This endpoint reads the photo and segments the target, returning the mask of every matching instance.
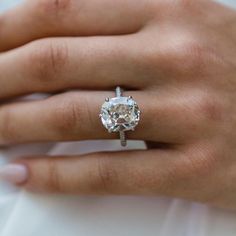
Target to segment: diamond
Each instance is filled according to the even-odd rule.
[[[105,103],[102,105],[100,117],[103,124],[106,129],[110,132],[117,132],[133,130],[138,125],[140,118],[140,112],[139,108],[137,104],[132,98],[133,97],[114,97],[116,98],[106,99]]]

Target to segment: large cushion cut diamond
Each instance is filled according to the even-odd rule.
[[[105,128],[110,132],[116,132],[134,130],[134,128],[138,125],[140,118],[140,111],[138,106],[136,102],[130,97],[114,97],[116,98],[107,99],[105,103],[102,105],[101,114],[100,113],[101,120]]]

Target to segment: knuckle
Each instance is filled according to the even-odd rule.
[[[47,169],[47,174],[46,172],[47,179],[46,177],[45,182],[43,188],[51,192],[62,192],[63,190],[63,184],[61,182],[62,179],[60,173],[57,163],[54,161],[48,161],[46,169]]]
[[[85,113],[85,107],[83,106],[84,102],[79,99],[79,105],[77,101],[78,100],[76,96],[75,99],[72,95],[72,97],[68,98],[61,102],[56,105],[52,113],[52,123],[53,125],[59,133],[60,134],[64,136],[66,135],[70,135],[70,137],[74,131],[75,133],[78,129],[78,124],[83,124]],[[82,127],[82,125],[79,126]],[[81,127],[80,130],[81,132]]]
[[[186,35],[182,34],[177,36],[178,40],[173,41],[172,39],[175,35],[175,32],[173,37],[161,43],[158,47],[154,41],[153,48],[144,54],[143,57],[146,61],[142,64],[149,66],[147,67],[152,70],[156,70],[160,73],[161,72],[177,76],[178,75],[182,77],[187,75],[187,78],[192,77],[188,75],[195,75],[201,73],[206,73],[210,62],[211,56],[213,59],[213,53],[204,44],[201,40],[197,40],[192,37],[194,36]],[[197,76],[191,76],[194,78]]]
[[[50,18],[57,18],[68,9],[71,5],[71,0],[38,0],[36,4],[36,9],[42,13],[42,16],[45,16],[46,13]]]
[[[194,155],[192,160],[190,160],[190,170],[197,175],[202,175],[202,171],[203,172],[207,174],[207,173],[211,173],[215,162],[215,158],[213,154],[209,151],[205,150],[201,150],[201,152],[198,151],[197,154]]]
[[[40,84],[41,82],[45,82],[47,83],[58,78],[58,77],[66,65],[68,61],[68,51],[67,47],[65,43],[60,43],[48,41],[46,41],[42,43],[41,42],[37,45],[34,45],[31,50],[28,58],[30,70],[35,78],[39,80]]]
[[[214,67],[214,71],[218,66],[222,67],[222,60],[215,50],[211,48],[210,47],[200,40],[189,39],[191,40],[189,41],[184,41],[178,45],[175,54],[172,58],[173,60],[171,61],[177,73],[179,72],[179,74],[184,75],[188,78],[191,77],[188,75],[193,75],[192,78],[200,79],[199,76],[195,75],[209,76],[209,74],[212,74],[212,70]]]
[[[166,56],[166,60],[172,66],[171,68],[173,71],[175,73],[186,76],[186,78],[191,78],[189,77],[195,78],[199,80],[199,75],[205,76],[209,76],[212,72],[212,68],[216,68],[218,67],[222,68],[223,64],[222,58],[218,55],[217,51],[210,46],[201,38],[195,40],[194,35],[187,35],[189,36],[184,36],[177,42],[175,44],[174,50],[172,45],[168,47]]]
[[[104,158],[104,156],[102,157],[97,159],[97,162],[95,166],[95,169],[92,180],[92,187],[96,192],[107,193],[111,193],[115,187],[117,178],[117,174],[111,163],[108,159],[110,157]]]
[[[197,0],[199,1],[191,0],[167,0],[162,2],[163,10],[168,12],[169,14],[171,13],[170,17],[171,16],[174,15],[174,16],[181,14],[186,13],[193,12],[194,9],[196,12],[197,3],[200,1],[205,1],[203,0]]]
[[[184,39],[177,43],[176,42],[175,48],[172,52],[168,51],[167,56],[167,60],[170,60],[170,62],[173,66],[173,68],[176,72],[180,72],[181,74],[192,73],[196,73],[198,70],[198,74],[204,67],[205,69],[205,58],[206,52],[205,48],[201,45],[201,43],[191,39]]]
[[[172,180],[171,192],[174,188],[174,193],[180,196],[184,196],[188,198],[191,198],[197,201],[208,202],[212,200],[218,187],[218,183],[220,182],[219,173],[219,169],[220,161],[219,154],[213,149],[204,148],[200,147],[196,147],[194,151],[196,152],[191,151],[189,156],[184,156],[182,160],[175,166],[175,169]],[[202,188],[206,190],[200,194],[196,194],[195,191],[199,192]],[[180,184],[179,187],[175,188],[176,180]]]
[[[223,101],[218,101],[220,100],[215,97],[217,96],[212,95],[209,93],[207,94],[203,94],[199,96],[196,100],[195,107],[195,114],[198,115],[202,118],[203,122],[209,121],[213,122],[222,121],[224,118],[224,110]]]
[[[17,137],[16,136],[15,128],[14,127],[14,123],[12,117],[13,117],[12,112],[12,110],[7,108],[3,108],[0,110],[1,124],[0,128],[1,138],[3,143],[8,143],[16,141]]]
[[[176,183],[176,181],[185,183],[188,187],[192,188],[192,182],[200,186],[205,184],[204,183],[209,181],[215,174],[219,165],[220,159],[220,153],[217,152],[216,148],[209,147],[208,145],[195,145],[190,151],[186,151],[180,159],[175,164],[172,170],[171,169],[173,183]],[[201,179],[198,177],[201,176]]]
[[[200,176],[198,175],[204,176],[202,175],[209,176],[210,173],[214,173],[216,167],[218,156],[219,155],[213,148],[205,147],[200,147],[196,150],[196,154],[192,154],[192,158],[189,161],[189,165],[190,171],[194,174],[192,175]]]
[[[175,0],[175,4],[183,8],[187,8],[193,4],[194,2],[194,0]]]

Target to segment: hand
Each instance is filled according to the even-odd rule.
[[[120,85],[126,88],[127,95],[132,95],[139,105],[142,112],[141,121],[135,132],[128,132],[129,139],[140,139],[150,142],[152,149],[110,153],[96,153],[83,156],[25,159],[1,169],[0,174],[3,178],[33,191],[42,191],[87,194],[148,194],[172,196],[208,203],[213,205],[232,209],[236,208],[236,36],[236,12],[213,2],[205,0],[139,0],[114,1],[110,0],[38,0],[27,1],[21,6],[2,15],[0,19],[1,27],[1,51],[7,51],[0,54],[0,97],[4,99],[37,92],[51,93],[79,89],[83,91],[63,92],[44,100],[6,104],[0,108],[0,140],[1,144],[43,141],[58,141],[117,138],[117,134],[109,134],[104,128],[98,118],[101,105],[106,97],[113,97],[115,86]]]

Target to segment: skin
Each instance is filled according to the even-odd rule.
[[[29,1],[1,15],[0,20],[1,49],[0,60],[0,98],[3,102],[0,111],[0,144],[5,145],[19,143],[117,138],[117,134],[108,134],[97,117],[105,97],[113,97],[115,86],[120,85],[126,89],[125,94],[133,96],[142,111],[141,121],[135,132],[128,132],[128,138],[146,140],[149,150],[96,153],[80,156],[51,158],[44,156],[36,157],[32,159],[24,158],[18,162],[27,166],[30,174],[28,180],[21,186],[31,191],[85,194],[114,194],[161,195],[183,198],[206,203],[223,208],[236,209],[236,105],[236,12],[223,6],[208,0],[83,0],[37,0]],[[43,100],[27,102],[6,102],[10,99],[37,92],[50,93],[50,97]]]

